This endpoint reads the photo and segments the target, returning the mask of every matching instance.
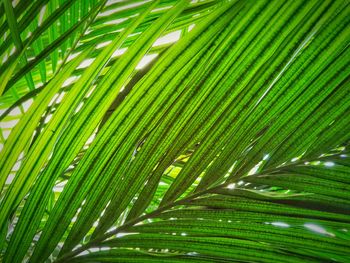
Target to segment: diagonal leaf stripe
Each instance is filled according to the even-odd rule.
[[[126,59],[117,64],[116,65],[117,69],[110,69],[112,73],[119,72],[124,67],[128,66],[120,77],[123,77],[126,81],[126,79],[133,69],[133,66],[137,63],[143,52],[145,52],[148,48],[147,44],[145,45],[143,44],[147,42],[149,46],[156,38],[155,32],[159,31],[160,28],[165,28],[166,24],[163,23],[169,20],[169,17],[174,17],[182,10],[186,3],[186,1],[181,2],[169,12],[162,17],[160,19],[153,27],[153,30],[149,30],[144,36],[141,36],[140,40],[137,45],[128,50],[129,57],[133,60]],[[48,254],[50,250],[50,246],[53,248],[58,241],[52,239],[50,234],[49,234],[51,230],[58,231],[64,231],[64,225],[60,218],[61,218],[60,214],[64,215],[67,219],[69,212],[66,210],[60,208],[59,211],[53,211],[53,214],[57,213],[55,220],[51,220],[49,224],[45,226],[44,233],[41,237],[34,253],[32,257],[32,260],[36,261],[41,253]],[[109,97],[105,90],[101,89],[97,91],[96,96],[103,96],[111,101],[111,97]],[[103,85],[109,88],[114,81],[110,79],[106,79]],[[124,82],[119,79],[119,85],[114,87],[114,89],[120,88]],[[60,223],[61,228],[57,228],[54,224],[57,219]],[[67,195],[63,191],[62,197],[58,202],[65,201],[64,197]],[[66,189],[70,189],[70,184],[73,183],[74,185],[74,180],[70,180],[68,184]],[[87,107],[87,110],[92,110],[93,104],[89,104]],[[110,103],[106,102],[101,104],[108,107]],[[73,212],[72,217],[74,214],[74,207],[70,207],[71,213]],[[75,193],[75,197],[78,197],[76,191],[70,193],[71,195]],[[50,239],[50,245],[44,244],[49,241],[47,240]],[[78,199],[74,204],[79,205]],[[90,124],[89,129],[95,126],[91,125]],[[88,186],[84,189],[85,191],[88,190]],[[100,118],[96,118],[95,122],[97,125],[96,121]],[[80,198],[84,197],[80,194]],[[95,100],[97,103],[98,97]],[[140,50],[139,47],[143,47]],[[93,116],[89,116],[90,118]],[[73,179],[75,178],[73,175]]]
[[[44,92],[40,94],[36,101],[36,103],[32,105],[29,111],[21,121],[15,128],[12,134],[6,143],[5,149],[1,153],[1,159],[0,163],[2,172],[1,183],[0,185],[2,189],[6,179],[6,175],[10,172],[10,170],[15,163],[18,157],[28,143],[31,136],[35,129],[35,125],[38,121],[46,109],[47,106],[59,89],[65,80],[72,72],[82,61],[84,59],[88,52],[84,52],[86,53],[78,57],[80,58],[74,60],[69,64],[61,71],[59,75],[49,82],[45,88],[49,92]]]
[[[125,206],[133,196],[138,188],[144,182],[146,178],[138,176],[140,174],[136,171],[130,171],[130,177],[126,178],[121,177],[117,178],[119,182],[117,180],[116,185],[123,184],[123,188],[120,187],[113,198],[110,205],[105,212],[102,218],[100,223],[101,227],[99,231],[107,230],[110,225],[120,214],[125,208]],[[219,10],[210,17],[207,22],[212,24],[212,27],[210,29],[217,32],[217,27],[223,23],[229,23],[229,14],[226,16],[222,15],[223,12],[228,12],[230,5],[220,10]],[[200,45],[204,42],[208,41],[208,39],[213,31],[203,32],[205,28],[204,25],[202,28],[198,28],[193,34],[188,36],[190,38],[188,39],[198,37],[194,34],[202,34],[202,37],[198,39],[198,41],[194,43],[192,47],[188,48],[187,52],[190,54],[192,53],[192,49],[197,47],[194,45]],[[161,79],[158,80],[157,86],[162,87],[162,83],[166,83],[176,71],[172,70],[167,73],[163,74]],[[139,121],[142,121],[146,125],[148,121],[152,121],[148,126],[153,127],[155,121],[150,117],[155,113],[151,112],[149,113],[150,119],[148,120],[137,112],[136,113],[143,119]],[[169,88],[168,94],[162,90],[160,91],[165,93],[158,96],[169,96],[171,93],[172,82],[170,82],[168,86]],[[131,190],[128,186],[133,180],[137,175],[137,182]],[[120,197],[127,195],[124,202],[119,207],[120,203],[116,200],[120,200]],[[131,146],[134,147],[138,140],[142,140],[142,136],[134,140]],[[153,107],[157,107],[162,100],[155,100]],[[130,148],[129,153],[130,158],[133,150],[134,149]],[[183,56],[184,59],[188,58],[186,52]],[[157,97],[157,93],[153,93],[152,97]],[[180,63],[175,66],[181,68],[182,66]],[[218,19],[216,23],[212,23],[214,19]],[[180,96],[179,100],[180,104],[182,102],[182,98]],[[138,104],[142,107],[145,107],[144,102],[143,104]],[[180,81],[176,78],[173,78],[173,81]],[[125,164],[127,168],[128,165],[128,159]],[[177,86],[178,84],[177,82],[173,83]],[[135,116],[131,120],[135,121]],[[118,163],[118,158],[114,160]],[[142,84],[147,83],[148,79]],[[180,94],[182,96],[179,89],[177,90]],[[186,59],[185,61],[181,63],[187,63]],[[149,167],[151,172],[152,167],[153,166]],[[174,114],[178,114],[175,110]],[[142,165],[142,161],[138,164]],[[185,46],[180,47],[185,49]],[[165,105],[160,104],[161,107]],[[147,172],[143,175],[146,176]],[[158,120],[159,117],[156,115]],[[174,45],[174,50],[176,47]],[[177,49],[178,52],[181,51]],[[171,49],[168,51],[171,52]]]
[[[58,111],[54,116],[53,123],[59,122],[64,123],[62,119],[70,115],[66,113],[76,107],[79,102],[76,96],[80,93],[82,97],[88,90],[88,84],[95,79],[98,74],[109,59],[111,55],[133,28],[131,27],[124,35],[117,39],[114,44],[108,47],[95,61],[94,66],[81,77],[80,81],[76,84],[75,91],[68,94],[69,97],[64,101],[60,108],[62,110],[59,115]],[[48,193],[45,191],[46,187],[54,182],[55,178],[45,176],[46,169],[43,175],[37,183],[32,195],[25,207],[26,214],[33,213],[34,218],[41,218],[43,214],[48,197]],[[37,225],[37,220],[28,220],[25,216],[23,223],[20,221],[17,228],[19,232],[13,235],[13,242],[23,244],[24,234],[29,242],[34,235]],[[31,169],[41,169],[42,164],[36,164],[36,167],[33,167],[33,161],[27,160],[28,168],[24,167],[23,170],[23,177],[26,178],[30,170],[34,174]],[[48,147],[41,144],[37,148],[33,148],[37,151],[42,151]],[[8,257],[13,258],[14,252],[18,258],[20,253],[13,251],[9,251]],[[147,13],[147,12],[135,21],[135,26],[140,22]],[[43,162],[47,157],[47,153],[42,153],[43,157],[42,156]],[[54,143],[55,139],[49,139],[47,143]],[[30,186],[30,182],[27,177],[25,183]],[[29,225],[31,225],[32,232],[27,231]],[[23,254],[27,248],[23,245]],[[70,158],[66,151],[65,158]],[[50,162],[55,164],[55,159]],[[86,90],[82,91],[84,85]],[[23,185],[21,188],[24,194]],[[62,170],[62,166],[60,166],[61,172]],[[57,121],[54,120],[56,116]],[[89,135],[86,133],[85,137]],[[74,153],[70,155],[74,156]],[[39,139],[38,141],[43,141]]]

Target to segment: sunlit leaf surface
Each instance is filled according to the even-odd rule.
[[[1,0],[0,8],[0,262],[267,262],[350,262],[350,64],[350,2],[346,0],[287,0],[283,1],[221,0]]]

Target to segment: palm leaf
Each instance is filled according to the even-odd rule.
[[[1,83],[0,172],[0,253],[2,262],[294,262],[348,262],[350,214],[350,161],[349,154],[350,100],[349,75],[350,7],[348,1],[250,1],[208,0],[200,1],[178,0],[144,1],[66,0],[4,1],[0,4],[0,73]]]

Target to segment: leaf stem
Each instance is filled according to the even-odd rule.
[[[78,248],[74,250],[63,255],[55,261],[56,263],[63,262],[68,259],[73,257],[90,248],[102,242],[108,238],[138,223],[150,218],[155,217],[166,210],[185,203],[205,194],[207,194],[224,187],[228,185],[241,179],[242,176],[238,177],[235,177],[234,180],[229,180],[221,184],[193,193],[193,194],[173,202],[166,204],[151,212],[138,217],[129,221],[117,228],[112,231],[106,233],[99,236]],[[273,172],[290,166],[295,165],[302,164],[308,160],[303,159],[299,159],[301,160],[283,165],[278,167],[265,170],[253,175],[255,176]],[[317,160],[322,159],[329,156],[321,156],[317,158],[312,158],[313,160]],[[340,154],[339,153],[336,153],[330,156],[336,156]]]
[[[155,217],[166,210],[171,208],[182,204],[192,200],[202,195],[207,194],[220,188],[224,187],[230,183],[224,183],[219,185],[200,191],[186,197],[162,206],[155,210],[150,213],[142,215],[137,218],[130,220],[121,226],[112,231],[106,233],[100,236],[99,236],[78,248],[77,249],[65,254],[61,257],[56,260],[55,263],[63,262],[68,259],[73,257],[86,250],[96,245],[110,237],[140,222],[150,218]]]

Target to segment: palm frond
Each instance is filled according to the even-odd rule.
[[[303,1],[157,0],[153,1],[62,0],[12,1],[5,0],[0,3],[0,76],[1,142],[0,163],[0,253],[2,262],[285,262],[348,262],[350,214],[350,160],[349,155],[350,99],[349,76],[350,7],[348,1]]]

